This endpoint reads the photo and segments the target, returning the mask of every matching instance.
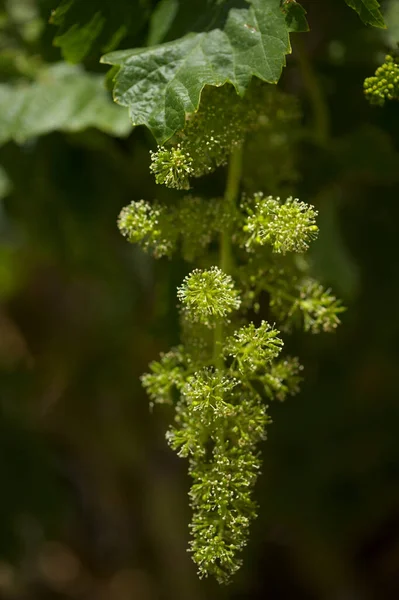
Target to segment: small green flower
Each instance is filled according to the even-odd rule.
[[[207,270],[194,269],[184,280],[177,293],[179,300],[183,303],[186,316],[193,322],[198,322],[210,327],[218,320],[226,318],[233,310],[237,310],[240,305],[240,300],[238,292],[235,288],[232,278],[224,273],[219,267],[214,266]]]
[[[172,392],[174,388],[181,389],[185,381],[186,359],[183,346],[179,346],[162,355],[160,360],[151,362],[149,366],[151,371],[150,373],[146,373],[141,376],[141,381],[151,400],[151,407],[154,403],[159,404],[172,404]]]
[[[174,229],[173,224],[165,208],[157,203],[153,204],[140,200],[131,203],[122,209],[118,219],[118,226],[122,234],[127,238],[130,243],[138,243],[145,251],[153,253],[155,257],[168,256],[173,252],[176,242],[176,237],[177,233]]]
[[[188,378],[187,382],[182,389],[182,393],[185,397],[188,408],[192,411],[198,413],[198,417],[204,424],[209,425],[217,418],[231,416],[234,414],[234,408],[229,400],[229,394],[239,382],[235,379],[224,375],[218,370],[213,370],[209,368],[204,368]]]
[[[153,207],[147,202],[142,200],[134,202],[123,208],[118,219],[118,226],[122,234],[132,243],[140,243],[144,239],[153,236],[157,234],[157,228],[160,211],[158,208]]]
[[[277,361],[273,362],[270,367],[259,379],[268,398],[282,402],[290,395],[296,395],[299,391],[299,386],[302,380],[300,373],[303,369],[297,358],[292,358],[288,357]]]
[[[281,351],[283,344],[282,340],[278,337],[279,331],[271,327],[265,320],[261,324],[257,329],[253,323],[239,329],[234,335],[226,339],[224,350],[225,356],[233,356],[236,360],[239,371],[244,374],[254,372],[260,368],[264,368],[266,364],[276,357]]]
[[[326,332],[334,331],[340,323],[339,314],[345,310],[340,301],[332,294],[330,290],[326,289],[316,281],[307,278],[303,283],[299,291],[299,297],[293,307],[294,312],[297,308],[303,313],[304,325],[304,329],[313,333]]]
[[[261,245],[270,244],[276,253],[296,252],[301,253],[306,251],[309,247],[309,243],[317,237],[318,229],[315,219],[318,214],[314,207],[291,197],[282,204],[279,198],[268,197],[264,199],[263,194],[259,193],[254,196],[253,204],[243,203],[248,216],[243,230],[249,234],[246,244],[248,249],[253,245]]]
[[[151,162],[150,169],[155,175],[156,183],[163,184],[170,188],[183,189],[190,189],[189,177],[193,172],[192,163],[192,159],[190,155],[187,151],[183,151],[179,143],[177,146],[168,148],[163,147],[159,147],[156,152],[151,152]]]

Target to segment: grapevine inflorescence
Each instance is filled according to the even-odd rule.
[[[152,170],[158,183],[180,189],[188,189],[192,179],[210,172],[229,162],[225,197],[210,199],[187,195],[172,205],[156,202],[135,201],[121,211],[119,228],[130,242],[137,243],[156,257],[169,256],[179,251],[187,261],[195,263],[196,268],[188,274],[177,291],[181,318],[181,344],[154,361],[142,379],[152,404],[170,404],[175,406],[174,422],[167,434],[168,443],[181,456],[187,458],[193,483],[190,496],[193,511],[191,551],[201,575],[213,574],[221,582],[226,582],[241,564],[239,553],[247,541],[250,522],[256,515],[256,505],[252,497],[252,489],[260,470],[259,442],[266,438],[266,425],[270,422],[267,403],[273,400],[281,401],[298,392],[302,368],[297,358],[282,356],[283,344],[279,330],[287,331],[298,325],[311,332],[335,330],[343,308],[333,295],[311,278],[304,260],[298,260],[317,236],[316,209],[292,197],[282,199],[257,193],[240,195],[240,179],[245,182],[242,157],[245,153],[246,136],[249,132],[261,139],[264,130],[269,141],[274,126],[281,131],[282,107],[290,106],[286,96],[267,85],[256,83],[242,100],[229,85],[205,90],[199,111],[188,117],[185,128],[166,145],[151,154]],[[267,292],[272,322],[262,321],[257,325],[246,317],[249,310],[259,310],[262,292]]]
[[[317,208],[295,197],[293,185],[298,178],[293,149],[301,128],[298,100],[275,89],[291,49],[290,34],[307,31],[306,12],[297,0],[206,1],[190,23],[190,11],[179,11],[184,2],[103,1],[59,0],[49,20],[60,28],[54,42],[67,60],[78,62],[87,57],[90,65],[92,48],[108,52],[100,61],[113,66],[106,80],[116,102],[128,108],[133,126],[145,125],[160,143],[150,154],[150,169],[157,183],[181,192],[173,202],[137,200],[122,209],[117,223],[123,236],[157,258],[180,256],[194,267],[177,289],[180,324],[180,343],[151,363],[141,380],[153,407],[162,403],[174,408],[174,420],[166,435],[169,446],[188,461],[192,482],[190,500],[193,511],[190,549],[202,577],[212,573],[220,582],[227,582],[241,564],[240,553],[247,541],[249,526],[257,511],[252,492],[261,467],[259,443],[266,438],[269,401],[283,401],[299,391],[303,370],[298,358],[285,355],[282,335],[298,328],[311,333],[336,331],[343,308],[339,300],[313,276],[305,254],[318,235]],[[3,30],[14,34],[24,50],[11,69],[18,84],[9,91],[3,85],[4,111],[2,142],[24,140],[54,129],[76,131],[93,125],[116,135],[128,135],[132,126],[109,101],[97,75],[60,63],[41,69],[26,59],[26,47],[41,49],[36,41],[23,33],[12,18]],[[367,99],[376,106],[399,98],[399,59],[391,55],[363,85]],[[298,61],[314,112],[318,143],[329,137],[328,117],[321,91],[302,48]],[[224,196],[213,191],[207,197],[189,192],[196,178],[213,173],[218,167],[228,167]],[[368,26],[385,27],[379,0],[344,0]],[[124,39],[149,40],[139,48],[112,51]],[[36,101],[45,99],[42,122],[37,123]],[[32,80],[29,85],[19,84],[20,75]]]

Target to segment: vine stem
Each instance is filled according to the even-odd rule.
[[[242,170],[242,162],[243,148],[241,144],[235,148],[230,156],[228,167],[226,186],[224,197],[224,204],[227,212],[235,207],[239,195]],[[231,244],[231,238],[232,232],[230,226],[227,226],[220,235],[220,253],[219,266],[224,273],[230,274],[234,268]],[[220,350],[223,344],[223,322],[218,322],[215,327],[214,344],[214,358],[215,366],[219,368],[223,368],[223,360],[220,354]]]

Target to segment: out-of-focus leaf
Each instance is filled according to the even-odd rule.
[[[29,43],[35,41],[41,33],[44,24],[39,12],[39,2],[28,0],[8,0],[5,5],[6,12],[4,14],[4,19],[3,24],[7,24],[6,29],[8,28],[10,34],[17,33],[17,38],[22,39]]]
[[[385,22],[380,10],[380,2],[377,0],[346,0],[346,3],[358,13],[363,22],[367,25],[371,25],[382,28],[386,28]]]
[[[129,108],[131,119],[135,125],[145,124],[152,132],[159,143],[163,143],[184,126],[186,115],[198,109],[201,92],[205,85],[220,86],[227,82],[232,83],[239,94],[243,95],[253,75],[268,83],[275,83],[279,80],[285,61],[285,56],[291,51],[288,26],[278,0],[252,0],[246,9],[231,9],[222,28],[200,33],[189,34],[178,40],[149,49],[136,49],[114,52],[102,57],[102,63],[121,66],[115,81],[114,96],[116,102]]]
[[[92,126],[113,135],[125,137],[132,129],[125,112],[113,103],[104,88],[102,76],[87,73],[83,69],[63,63],[57,63],[41,71],[37,81],[18,85],[0,84],[0,144],[10,140],[21,141],[56,130],[67,131],[79,131]]]
[[[178,10],[179,4],[178,0],[161,0],[159,4],[156,7],[151,16],[149,27],[148,44],[150,46],[158,44],[162,42],[170,27],[175,17]]]
[[[149,0],[62,0],[59,6],[52,13],[50,22],[59,27],[58,33],[54,39],[54,45],[61,48],[64,58],[69,61],[75,63],[81,62],[90,53],[95,52],[99,53],[111,51],[116,48],[126,35],[138,32],[149,17]]]
[[[21,79],[21,77],[30,79],[34,79],[37,71],[40,66],[40,60],[37,56],[35,57],[30,56],[19,48],[10,48],[0,52],[0,81],[4,81],[8,82],[14,79]]]
[[[286,0],[283,4],[283,10],[286,15],[286,21],[290,32],[305,32],[309,31],[309,26],[306,17],[307,11],[295,0]]]
[[[387,29],[384,33],[384,37],[388,44],[393,48],[397,48],[399,43],[399,2],[396,0],[389,0],[384,6],[384,18],[387,25]]]
[[[339,188],[331,188],[321,197],[319,214],[317,220],[320,231],[319,238],[312,247],[311,254],[314,272],[316,276],[332,285],[335,292],[344,299],[353,299],[359,287],[359,271],[342,237],[341,230],[338,218]]]
[[[2,166],[0,164],[0,200],[1,200],[8,195],[11,190],[11,182],[6,172]]]

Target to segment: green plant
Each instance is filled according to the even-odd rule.
[[[153,404],[174,404],[175,422],[166,435],[170,446],[189,461],[189,472],[194,482],[189,495],[193,512],[190,549],[201,575],[213,574],[220,582],[227,582],[240,565],[239,553],[247,541],[250,522],[257,514],[251,491],[261,468],[257,444],[265,438],[269,419],[267,401],[283,400],[298,391],[302,369],[297,358],[281,357],[283,345],[279,330],[290,331],[295,325],[313,333],[336,330],[343,307],[337,299],[310,276],[310,268],[303,255],[317,235],[316,208],[290,196],[284,199],[259,192],[249,195],[245,159],[249,144],[256,140],[255,152],[261,153],[268,135],[278,135],[282,122],[298,119],[295,101],[270,85],[278,81],[289,47],[289,32],[307,30],[304,9],[296,1],[253,0],[240,9],[231,8],[224,16],[224,25],[149,49],[115,52],[102,60],[118,67],[115,77],[115,101],[128,107],[134,124],[146,124],[159,142],[158,150],[151,153],[151,168],[157,183],[179,190],[190,190],[193,180],[227,164],[225,197],[208,198],[185,196],[172,204],[140,200],[123,209],[119,219],[120,231],[129,239],[159,257],[179,252],[198,268],[188,274],[178,291],[181,319],[181,344],[150,365],[150,372],[141,378]],[[348,2],[368,24],[384,26],[376,1]],[[270,154],[266,159],[272,163],[278,185],[284,182],[284,167]],[[254,323],[250,315],[264,309],[268,301],[271,322]],[[223,2],[210,3],[216,22]],[[289,156],[292,135],[286,134],[283,153]]]
[[[290,197],[285,201],[257,193],[254,197],[241,196],[240,185],[242,162],[245,145],[243,140],[231,148],[225,198],[208,199],[185,197],[174,206],[135,202],[123,210],[119,219],[119,227],[128,238],[159,256],[181,249],[184,257],[200,266],[187,275],[177,294],[181,303],[182,345],[163,356],[160,361],[151,364],[151,371],[141,379],[153,403],[175,403],[175,423],[167,435],[168,442],[180,455],[189,459],[189,471],[194,481],[190,495],[193,511],[191,551],[202,575],[212,573],[221,581],[226,581],[241,563],[237,555],[247,540],[249,524],[257,512],[250,494],[260,468],[257,444],[265,438],[268,421],[267,402],[276,398],[282,400],[298,391],[302,371],[297,359],[281,358],[283,342],[276,326],[263,321],[256,326],[248,317],[249,310],[259,310],[259,298],[262,292],[268,293],[272,319],[286,330],[297,324],[313,332],[334,330],[339,322],[338,315],[343,309],[330,292],[309,278],[308,267],[303,261],[298,265],[297,260],[317,234],[315,208]],[[197,153],[191,140],[190,145],[193,160],[201,174],[211,164],[218,165],[221,152],[228,153],[216,143],[216,159],[204,143],[199,145]],[[182,149],[177,141],[162,162],[175,187],[187,187],[170,163],[174,148]],[[228,98],[218,123],[228,130],[232,98]],[[201,110],[193,118],[202,139],[215,133],[201,127]],[[263,91],[279,102],[279,92],[265,87]],[[234,112],[240,107],[247,113],[245,101],[237,100]],[[183,151],[178,164],[186,164],[188,153]],[[224,97],[226,93],[222,87],[211,95]],[[166,151],[162,148],[156,157],[159,165]],[[254,118],[249,130],[257,126]]]
[[[310,332],[335,331],[343,308],[335,296],[312,277],[311,266],[304,255],[317,235],[317,209],[295,197],[292,149],[301,122],[296,100],[275,88],[290,48],[290,32],[307,31],[305,12],[296,0],[251,0],[238,7],[227,1],[208,0],[205,11],[196,5],[194,11],[205,12],[203,30],[195,30],[180,37],[173,32],[170,40],[157,46],[107,53],[101,61],[113,65],[108,79],[118,103],[128,108],[133,125],[147,125],[160,146],[151,153],[151,170],[157,182],[177,191],[175,201],[134,201],[121,212],[118,226],[127,239],[159,258],[180,253],[187,262],[195,265],[178,290],[181,324],[181,343],[150,365],[150,371],[141,378],[153,404],[173,404],[176,418],[167,435],[169,445],[188,460],[193,483],[190,495],[193,511],[191,551],[202,575],[214,574],[221,583],[227,581],[240,565],[239,553],[247,541],[250,522],[257,514],[251,491],[260,470],[259,445],[266,435],[268,401],[282,401],[299,390],[302,369],[298,359],[282,355],[283,343],[280,333],[298,327]],[[82,128],[82,114],[75,123],[75,107],[85,99],[84,123],[121,135],[130,131],[125,113],[110,103],[100,86],[100,76],[89,76],[81,69],[62,65],[49,68],[41,64],[29,70],[31,81],[5,100],[7,105],[21,98],[21,105],[2,140],[25,138],[56,129],[71,131]],[[130,3],[101,1],[95,12],[76,0],[64,0],[51,18],[60,29],[55,41],[69,61],[77,62],[89,56],[93,49],[110,52],[125,38],[129,22],[122,25],[126,12],[140,14],[137,27],[150,20],[151,41],[161,42],[168,32],[158,14],[170,10],[173,3],[162,0],[151,17],[151,2]],[[71,94],[72,111],[40,124],[29,113],[33,97],[42,97],[41,80],[54,82],[54,104],[64,97],[65,89]],[[196,179],[227,166],[225,195],[180,195],[192,188]],[[367,24],[383,26],[377,0],[347,0]],[[396,95],[396,65],[389,59],[388,79],[371,92],[379,100]],[[265,165],[259,174],[251,171],[251,154],[264,155]],[[268,322],[257,315],[268,313]],[[29,123],[25,131],[20,121]]]

